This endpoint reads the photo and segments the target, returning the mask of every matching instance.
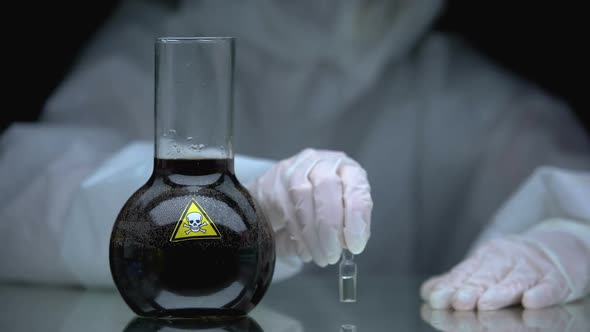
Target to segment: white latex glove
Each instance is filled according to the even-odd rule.
[[[471,256],[444,275],[433,278],[424,283],[421,289],[421,297],[436,309],[453,308],[457,310],[494,310],[514,304],[521,303],[526,308],[540,308],[576,300],[588,294],[590,290],[590,226],[568,220],[550,220],[534,227],[521,235],[506,237],[492,240],[479,247]]]
[[[347,248],[356,255],[362,252],[370,236],[371,211],[373,204],[366,172],[358,163],[341,152],[307,149],[290,158],[281,161],[254,182],[248,188],[265,213],[275,230],[278,256],[298,256],[305,262],[313,261],[322,267],[338,262],[343,248]]]

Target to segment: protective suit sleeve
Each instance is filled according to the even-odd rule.
[[[129,142],[111,130],[99,128],[60,126],[45,124],[14,125],[1,137],[0,172],[4,174],[0,199],[0,242],[2,246],[0,253],[0,279],[27,282],[109,287],[113,287],[108,264],[108,244],[113,223],[121,207],[133,192],[146,182],[152,172],[153,158],[153,144],[145,141]],[[236,156],[236,173],[240,181],[246,185],[274,165],[272,161],[248,157]],[[282,280],[298,272],[302,266],[301,261],[277,258],[274,281]]]
[[[87,211],[76,220],[68,220],[66,214],[71,208],[74,197],[79,193],[81,184],[88,178],[109,155],[124,145],[124,139],[113,131],[99,128],[61,126],[48,124],[20,124],[9,127],[0,140],[0,172],[4,174],[1,187],[0,216],[0,241],[2,248],[0,252],[0,278],[19,281],[68,284],[77,283],[75,275],[78,268],[70,266],[62,254],[69,227],[74,224],[86,225],[84,233],[78,234],[72,241],[83,243],[96,235],[96,225],[91,222],[91,211]],[[103,224],[99,225],[104,233],[112,225],[112,221],[100,220]],[[98,256],[92,255],[86,258],[91,264]]]
[[[540,167],[509,198],[495,215],[489,225],[480,235],[473,246],[477,247],[484,242],[507,235],[520,233],[542,221],[557,218],[568,220],[567,224],[572,223],[590,227],[590,172],[577,171],[554,167]],[[555,226],[563,229],[564,232],[578,233],[568,226]],[[585,243],[590,249],[590,239],[585,239]]]

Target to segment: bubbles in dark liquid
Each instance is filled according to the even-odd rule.
[[[260,213],[246,189],[241,186],[233,174],[233,159],[183,160],[159,160],[155,161],[154,173],[147,183],[134,193],[121,210],[113,229],[110,246],[110,265],[115,284],[126,302],[139,316],[150,317],[225,318],[245,315],[258,303],[268,288],[273,275],[275,259],[274,239],[271,227]],[[171,239],[181,216],[192,200],[196,200],[216,226],[221,238],[207,238],[195,237],[172,243]]]

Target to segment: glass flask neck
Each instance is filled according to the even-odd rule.
[[[234,39],[229,37],[195,38],[158,38],[155,44],[155,144],[156,168],[167,165],[156,160],[231,160],[226,165],[233,165],[234,154],[232,145],[233,103]],[[233,167],[229,170],[233,173]]]

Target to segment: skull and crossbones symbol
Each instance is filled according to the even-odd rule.
[[[202,215],[200,213],[196,212],[192,212],[187,215],[188,224],[184,222],[183,226],[189,228],[189,229],[185,231],[185,234],[188,234],[192,232],[196,232],[194,233],[201,232],[206,233],[206,230],[202,228],[208,224],[207,221],[203,221],[202,219]]]

